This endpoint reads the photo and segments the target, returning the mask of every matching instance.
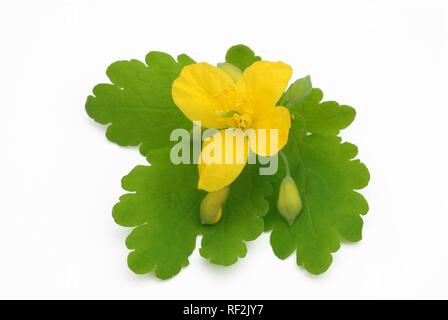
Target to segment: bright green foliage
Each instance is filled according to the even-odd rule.
[[[276,255],[283,260],[296,251],[298,263],[311,273],[320,274],[330,266],[333,253],[338,250],[342,239],[355,242],[362,238],[362,215],[368,212],[368,206],[363,196],[356,191],[366,186],[369,180],[369,170],[356,157],[357,147],[349,143],[343,143],[337,135],[355,119],[355,109],[331,101],[322,103],[323,95],[321,90],[312,88],[310,76],[295,81],[278,102],[288,107],[294,118],[288,143],[282,151],[288,159],[291,175],[298,187],[303,204],[302,211],[290,227],[277,210],[278,189],[285,174],[284,162],[279,158],[280,171],[272,176],[259,176],[259,165],[248,165],[230,188],[229,195],[223,207],[222,219],[215,225],[202,225],[200,221],[199,206],[206,193],[197,189],[198,174],[196,165],[173,165],[169,158],[169,135],[174,128],[191,129],[192,124],[175,105],[171,96],[171,86],[183,67],[195,62],[186,55],[178,56],[177,61],[165,53],[151,51],[146,58],[146,64],[136,60],[115,62],[108,68],[107,73],[112,83],[97,85],[87,100],[86,109],[90,117],[100,123],[109,125],[106,134],[108,139],[124,146],[140,145],[140,152],[148,156],[151,166],[137,166],[122,181],[123,188],[130,192],[122,196],[113,209],[113,217],[119,225],[134,228],[126,240],[126,245],[131,251],[128,257],[128,265],[137,275],[152,272],[163,280],[176,275],[186,264],[195,247],[197,236],[203,235],[199,254],[213,263],[228,266],[247,254],[246,241],[254,240],[265,230],[271,230],[271,245]],[[243,70],[261,58],[243,44],[229,48],[225,60]]]
[[[138,166],[128,175],[123,178],[122,185],[124,189],[133,193],[123,195],[113,209],[113,215],[116,222],[121,225],[129,227],[136,227],[127,239],[126,244],[129,249],[134,250],[129,254],[128,261],[130,269],[139,274],[147,273],[155,269],[155,273],[159,278],[166,279],[178,273],[182,267],[188,265],[188,258],[194,249],[197,235],[201,232],[201,225],[199,219],[199,205],[204,193],[196,189],[197,177],[197,169],[195,165],[172,165],[169,156],[169,149],[153,150],[150,156],[151,166]]]
[[[361,240],[363,222],[360,216],[368,212],[368,206],[363,196],[355,191],[364,188],[369,180],[369,173],[366,167],[358,160],[354,160],[357,154],[357,147],[349,143],[342,143],[340,138],[333,134],[349,124],[348,120],[329,125],[327,121],[330,115],[335,119],[347,119],[345,115],[347,108],[333,103],[319,103],[320,99],[314,99],[317,95],[321,95],[321,90],[313,89],[314,96],[310,96],[304,103],[296,107],[296,118],[293,123],[288,144],[283,150],[289,162],[292,177],[298,186],[303,202],[303,208],[295,223],[290,227],[277,210],[276,203],[278,196],[279,184],[284,175],[284,168],[278,173],[270,203],[270,213],[265,217],[266,229],[271,231],[271,244],[275,253],[279,258],[284,259],[297,250],[297,263],[312,273],[317,274],[325,272],[332,262],[332,253],[338,250],[342,239],[354,242]],[[310,122],[311,128],[307,129]]]
[[[191,123],[176,106],[172,100],[171,91],[172,82],[176,79],[184,65],[195,63],[192,59],[185,55],[179,55],[177,63],[170,55],[160,52],[150,52],[146,57],[146,64],[137,60],[119,61],[110,65],[106,73],[113,84],[100,84],[94,87],[92,95],[88,97],[86,104],[86,110],[90,117],[102,124],[110,124],[107,129],[106,135],[108,139],[123,146],[135,146],[140,145],[140,150],[143,155],[147,154],[149,150],[169,145],[169,135],[174,128],[191,128]]]
[[[305,118],[307,131],[314,134],[319,133],[323,134],[336,135],[343,129],[349,126],[354,119],[357,112],[352,107],[344,105],[340,105],[334,101],[328,101],[322,102],[323,94],[320,89],[313,88],[310,94],[303,102],[295,104],[289,106],[290,110],[294,116],[301,116]]]
[[[238,67],[242,72],[249,66],[255,62],[261,60],[260,56],[256,56],[254,52],[248,47],[240,44],[241,45],[236,45],[232,47],[227,51],[225,59],[227,63],[230,63]]]

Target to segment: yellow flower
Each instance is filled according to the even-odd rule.
[[[289,130],[291,125],[291,118],[287,108],[276,105],[287,86],[292,74],[291,66],[281,62],[258,61],[247,68],[238,79],[238,73],[227,64],[219,68],[206,63],[198,63],[184,67],[179,77],[173,82],[172,91],[173,100],[183,113],[192,121],[201,121],[202,127],[222,129],[213,136],[208,142],[204,142],[204,146],[214,140],[220,135],[224,136],[224,129],[229,128],[240,129],[234,131],[234,139],[242,138],[244,142],[244,152],[237,155],[243,160],[221,163],[208,163],[201,161],[204,151],[203,147],[199,161],[199,175],[198,188],[211,192],[219,190],[233,182],[242,171],[247,162],[249,148],[258,155],[269,156],[276,154],[287,143]],[[222,149],[220,153],[224,157],[235,149],[235,144],[232,148],[225,140],[221,145]],[[269,131],[275,128],[278,132],[277,143],[271,143]],[[255,134],[250,136],[243,134],[248,129],[252,129]]]

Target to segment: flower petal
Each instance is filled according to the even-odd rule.
[[[198,164],[199,174],[198,188],[211,192],[221,189],[230,184],[237,178],[244,168],[248,159],[248,141],[243,131],[231,129],[228,129],[219,131],[209,138],[209,140],[204,142]]]
[[[253,134],[250,135],[249,140],[250,149],[257,154],[263,156],[272,156],[282,149],[286,144],[288,140],[288,136],[291,125],[291,117],[288,109],[280,106],[274,108],[273,111],[264,118],[256,121],[252,124]],[[275,131],[271,129],[277,129]]]
[[[285,90],[292,75],[292,68],[288,65],[282,62],[259,61],[254,63],[244,71],[243,75],[237,83],[237,91],[240,96],[250,97],[254,106],[254,114],[255,120],[263,118],[272,111]]]
[[[201,121],[202,126],[208,128],[223,128],[227,126],[227,120],[219,116],[216,104],[215,99],[219,95],[227,88],[234,87],[234,83],[231,77],[222,70],[207,63],[198,63],[190,65],[184,67],[179,77],[173,82],[172,89],[172,95],[175,103],[188,119],[192,121]]]

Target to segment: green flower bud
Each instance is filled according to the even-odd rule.
[[[232,64],[228,63],[221,63],[217,66],[230,76],[235,83],[240,79],[243,73],[242,72],[240,69]]]
[[[222,214],[222,207],[227,198],[229,191],[229,186],[228,186],[216,191],[208,193],[203,199],[200,206],[200,217],[202,224],[214,224],[220,221]]]
[[[294,223],[302,208],[302,200],[300,196],[299,191],[295,182],[290,176],[286,176],[282,181],[280,186],[278,199],[277,206],[280,213],[283,217],[288,223],[290,226]]]

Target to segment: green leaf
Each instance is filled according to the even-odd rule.
[[[261,57],[255,55],[255,53],[248,47],[244,45],[240,44],[241,45],[235,45],[228,49],[225,59],[227,63],[230,63],[238,67],[242,72],[249,66],[255,62],[261,60]]]
[[[188,265],[188,258],[194,249],[197,235],[203,234],[201,255],[213,263],[227,266],[237,262],[238,258],[244,257],[247,251],[245,241],[255,240],[264,231],[264,223],[262,217],[268,212],[268,203],[266,199],[272,192],[271,182],[274,176],[259,176],[258,166],[248,165],[230,188],[230,192],[224,207],[222,220],[213,225],[204,225],[200,224],[199,206],[206,193],[197,189],[197,165],[173,165],[169,158],[169,148],[152,150],[150,157],[151,166],[138,166],[128,175],[123,178],[122,185],[125,190],[132,192],[122,196],[113,209],[113,216],[117,224],[127,227],[136,227],[129,236],[126,242],[127,247],[132,251],[128,257],[128,264],[131,270],[138,274],[144,274],[155,270],[156,277],[167,279],[179,273],[182,267]]]
[[[168,149],[153,150],[150,156],[151,166],[138,166],[128,175],[123,178],[122,183],[124,189],[133,193],[123,195],[113,209],[113,217],[118,224],[129,227],[136,227],[127,239],[126,244],[129,249],[133,250],[128,257],[128,264],[131,270],[138,274],[143,274],[155,270],[156,276],[162,279],[167,279],[177,274],[183,266],[188,265],[188,258],[194,249],[196,237],[200,232],[202,227],[199,220],[199,205],[204,193],[196,189],[197,177],[197,167],[193,165],[174,165],[170,162]]]
[[[311,94],[312,90],[312,85],[310,76],[306,76],[297,80],[293,83],[290,86],[281,98],[278,104],[283,106],[290,107],[297,104],[301,103]]]
[[[146,64],[137,60],[119,61],[110,65],[106,73],[113,84],[100,84],[94,87],[93,94],[87,98],[86,109],[88,115],[96,121],[105,125],[110,124],[107,129],[106,135],[108,139],[123,146],[135,146],[140,145],[140,150],[143,155],[147,154],[149,150],[160,148],[169,145],[169,135],[174,128],[191,128],[191,123],[182,113],[173,102],[171,94],[171,85],[184,66],[195,62],[186,55],[179,55],[177,63],[170,55],[160,52],[150,52],[146,57]]]
[[[290,110],[294,116],[300,116],[306,119],[306,129],[311,133],[319,133],[332,135],[336,135],[343,129],[349,126],[356,116],[356,111],[352,107],[345,105],[340,105],[334,101],[328,101],[322,102],[323,95],[321,89],[312,89],[311,93],[308,96],[303,102],[296,104],[290,106]]]
[[[221,220],[218,224],[208,226],[204,226],[204,233],[200,252],[203,257],[208,259],[213,263],[227,266],[237,262],[238,258],[242,258],[246,255],[247,249],[244,241],[254,240],[263,232],[264,226],[262,217],[268,212],[268,201],[264,198],[271,194],[272,190],[271,181],[273,176],[259,176],[259,167],[254,165],[247,165],[243,172],[231,186],[229,195],[223,211],[223,216]]]
[[[319,274],[325,272],[332,262],[332,253],[338,250],[342,238],[354,242],[361,240],[363,223],[361,215],[366,214],[368,210],[367,202],[362,195],[355,191],[364,188],[369,182],[369,173],[365,165],[355,158],[357,154],[357,148],[352,143],[342,143],[340,138],[334,135],[314,134],[308,128],[308,119],[304,116],[298,115],[293,122],[288,145],[282,150],[288,159],[291,171],[291,175],[297,185],[303,201],[303,208],[295,223],[291,226],[281,217],[276,205],[278,194],[279,185],[285,174],[285,170],[283,162],[274,185],[274,192],[270,200],[270,212],[265,218],[265,226],[267,230],[272,230],[270,241],[275,254],[283,260],[296,250],[297,254],[297,263],[313,274]],[[312,112],[317,117],[321,117],[320,113],[325,112],[319,109]]]

